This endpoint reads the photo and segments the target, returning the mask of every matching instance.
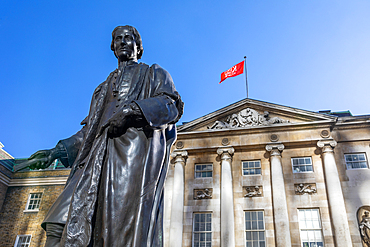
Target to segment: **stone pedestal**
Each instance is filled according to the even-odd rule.
[[[169,246],[174,247],[182,247],[183,225],[184,196],[184,167],[186,163],[186,159],[188,155],[187,151],[179,151],[175,150],[170,156],[175,159],[174,166],[175,166],[174,171],[174,180],[172,200],[171,216],[170,229],[170,235]]]
[[[281,158],[281,153],[284,148],[284,144],[274,144],[272,145],[267,145],[266,149],[270,154],[271,177],[272,181],[272,194],[274,214],[275,235],[277,247],[284,247],[291,246],[291,240],[289,224],[289,219],[287,205],[284,180]]]
[[[231,168],[232,164],[232,156],[234,153],[234,147],[226,147],[224,148],[218,148],[217,152],[221,159],[221,247],[230,247],[235,246],[234,207],[233,193],[232,170]]]
[[[337,144],[335,140],[325,140],[321,141],[318,141],[317,146],[322,149],[322,158],[323,162],[327,193],[328,197],[330,211],[334,233],[335,245],[339,247],[344,246],[342,247],[352,246],[352,243],[349,228],[347,214],[345,207],[343,194],[340,181],[336,163],[335,161],[333,149]]]

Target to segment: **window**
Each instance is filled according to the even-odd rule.
[[[199,165],[195,165],[195,178],[212,177],[213,169],[213,165],[211,164],[197,164]]]
[[[256,161],[244,161],[242,162],[243,168],[243,175],[261,175],[261,164],[259,160],[254,160]]]
[[[313,169],[311,157],[302,157],[300,158],[293,158],[291,159],[293,168],[293,172],[296,173],[313,172]]]
[[[27,205],[26,207],[26,211],[37,211],[39,210],[42,196],[42,193],[30,193],[28,199]]]
[[[318,209],[299,209],[299,221],[300,235],[302,246],[303,247],[322,247],[323,245],[323,239],[321,229],[321,224],[320,220],[319,211]]]
[[[246,211],[245,214],[245,220],[246,242],[246,247],[266,247],[265,238],[264,214],[263,211]]]
[[[31,242],[31,235],[18,235],[16,239],[14,247],[29,247]]]
[[[366,158],[365,153],[359,153],[357,154],[345,154],[345,160],[347,168],[347,170],[355,169],[359,169],[368,168],[367,162]]]
[[[211,247],[212,245],[212,214],[210,213],[196,213],[194,214],[193,227],[193,247]]]

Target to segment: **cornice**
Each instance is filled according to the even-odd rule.
[[[36,186],[55,185],[64,185],[66,182],[68,178],[68,176],[65,176],[61,177],[54,177],[34,178],[23,178],[11,179],[8,186],[10,187],[19,186]]]
[[[368,128],[370,127],[370,120],[365,120],[367,121],[362,121],[344,122],[337,122],[334,127],[333,129],[336,130],[351,129]]]
[[[177,135],[177,139],[180,140],[194,138],[199,138],[220,136],[230,135],[228,136],[236,135],[251,134],[258,133],[281,132],[302,130],[311,129],[328,128],[334,125],[334,120],[322,120],[324,121],[319,121],[299,123],[291,123],[277,124],[270,126],[256,126],[240,128],[220,129],[210,129],[198,131],[178,132]]]
[[[0,183],[2,183],[7,186],[8,186],[11,180],[11,178],[10,178],[1,172],[0,173]]]

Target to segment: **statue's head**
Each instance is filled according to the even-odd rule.
[[[113,30],[112,35],[111,49],[114,53],[117,58],[121,60],[136,60],[141,58],[143,53],[143,49],[141,37],[138,31],[132,26],[127,25],[125,26],[118,26]]]

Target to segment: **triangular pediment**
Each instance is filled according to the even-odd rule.
[[[177,128],[179,132],[200,131],[214,129],[228,129],[260,127],[289,125],[321,121],[333,121],[337,118],[331,115],[309,111],[299,109],[251,99],[245,99],[220,109],[204,116],[182,125]]]

